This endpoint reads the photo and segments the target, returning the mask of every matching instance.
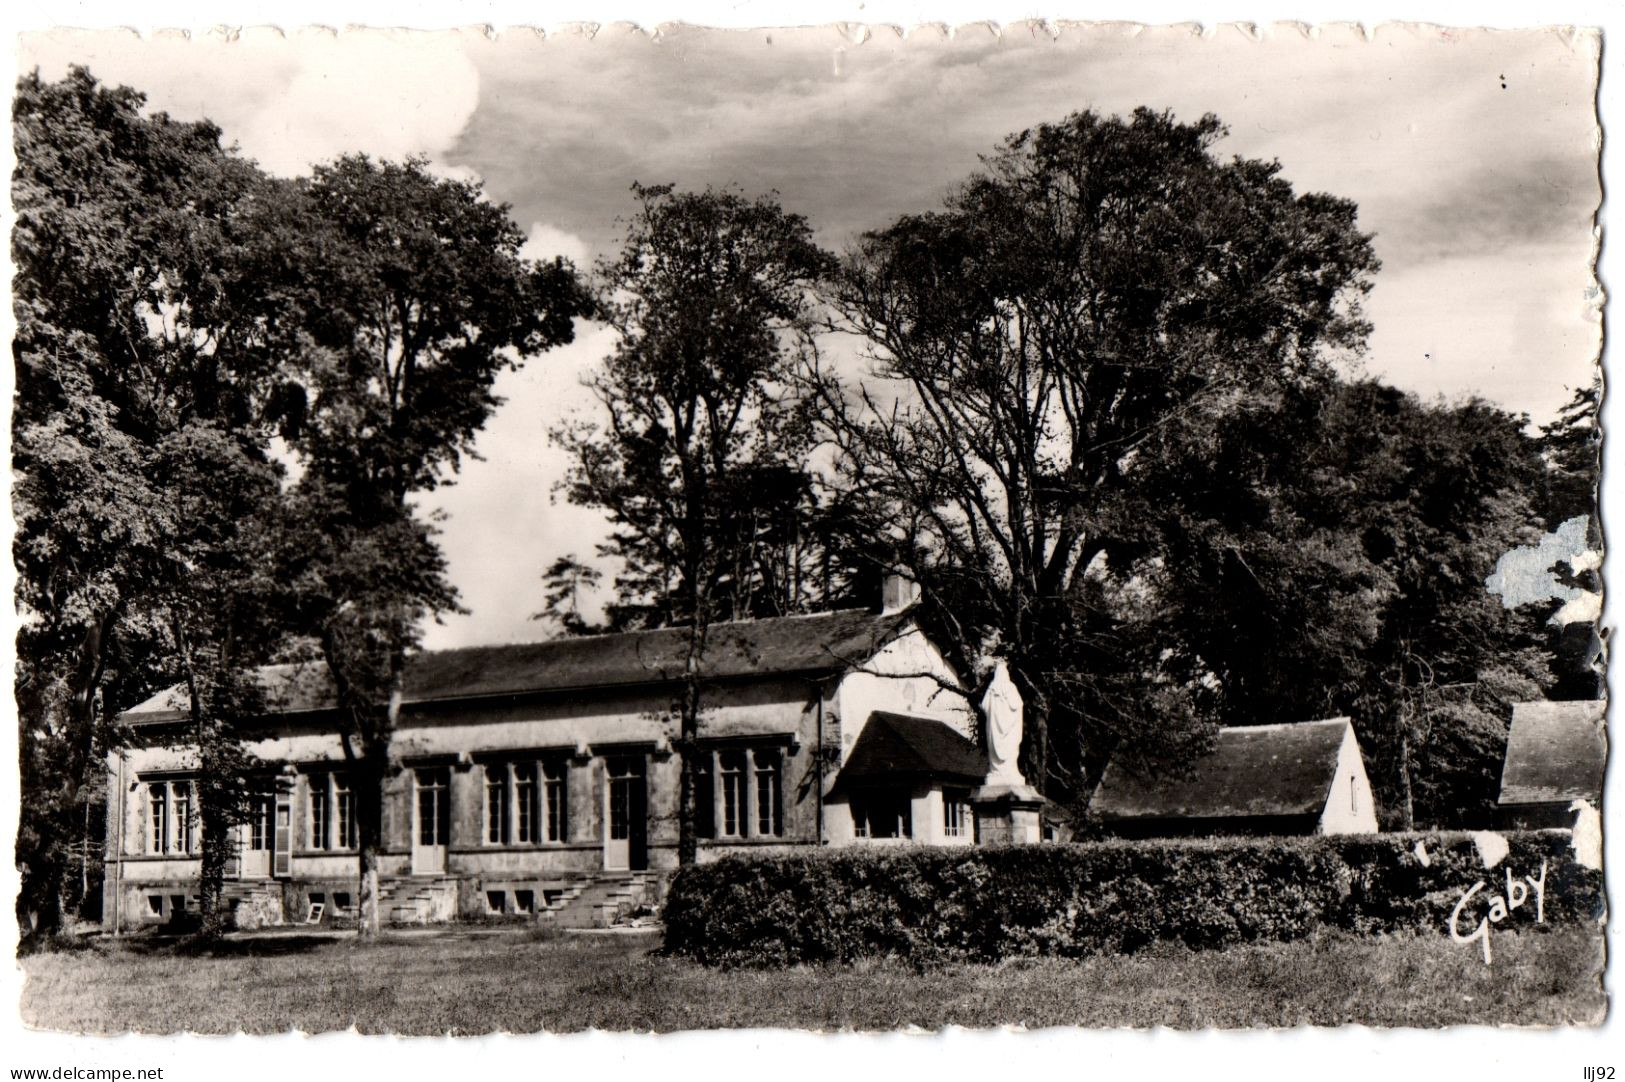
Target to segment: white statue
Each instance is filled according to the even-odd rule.
[[[990,786],[1009,786],[1025,788],[1027,783],[1017,764],[1022,740],[1024,703],[1021,694],[1011,678],[1005,663],[1001,660],[997,664],[981,705],[987,728],[987,747],[990,769],[986,784]]]

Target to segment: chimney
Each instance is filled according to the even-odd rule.
[[[882,616],[901,612],[913,606],[919,599],[919,586],[914,580],[900,573],[888,573],[883,579],[883,593]]]

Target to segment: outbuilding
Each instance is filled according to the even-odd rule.
[[[1369,833],[1378,831],[1373,796],[1351,720],[1343,717],[1318,721],[1225,728],[1219,731],[1213,750],[1179,773],[1139,774],[1111,765],[1091,803],[1109,834],[1133,838],[1227,835],[1276,835]]]
[[[1503,826],[1509,829],[1566,828],[1575,825],[1578,801],[1600,810],[1606,762],[1605,700],[1525,702],[1514,705],[1496,810]]]

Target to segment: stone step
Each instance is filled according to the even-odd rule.
[[[613,924],[633,908],[645,893],[653,875],[635,873],[601,876],[585,885],[567,901],[550,911],[557,926],[567,928],[606,927]]]

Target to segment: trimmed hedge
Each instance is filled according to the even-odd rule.
[[[1367,933],[1447,927],[1455,904],[1476,881],[1485,884],[1462,914],[1461,932],[1470,933],[1496,894],[1506,894],[1506,874],[1538,876],[1545,860],[1545,923],[1596,922],[1604,912],[1602,874],[1574,862],[1564,830],[1504,833],[1511,851],[1487,871],[1471,835],[1429,833],[1254,839],[1217,839],[966,848],[907,847],[834,851],[768,858],[732,857],[683,869],[673,880],[664,909],[665,949],[709,964],[775,966],[893,956],[920,965],[1038,955],[1067,956],[1131,952],[1161,941],[1202,949],[1260,940],[1292,940],[1326,927]],[[1535,892],[1530,888],[1526,902],[1493,928],[1496,932],[1536,926]],[[1420,840],[1429,854],[1426,867],[1413,851]]]

